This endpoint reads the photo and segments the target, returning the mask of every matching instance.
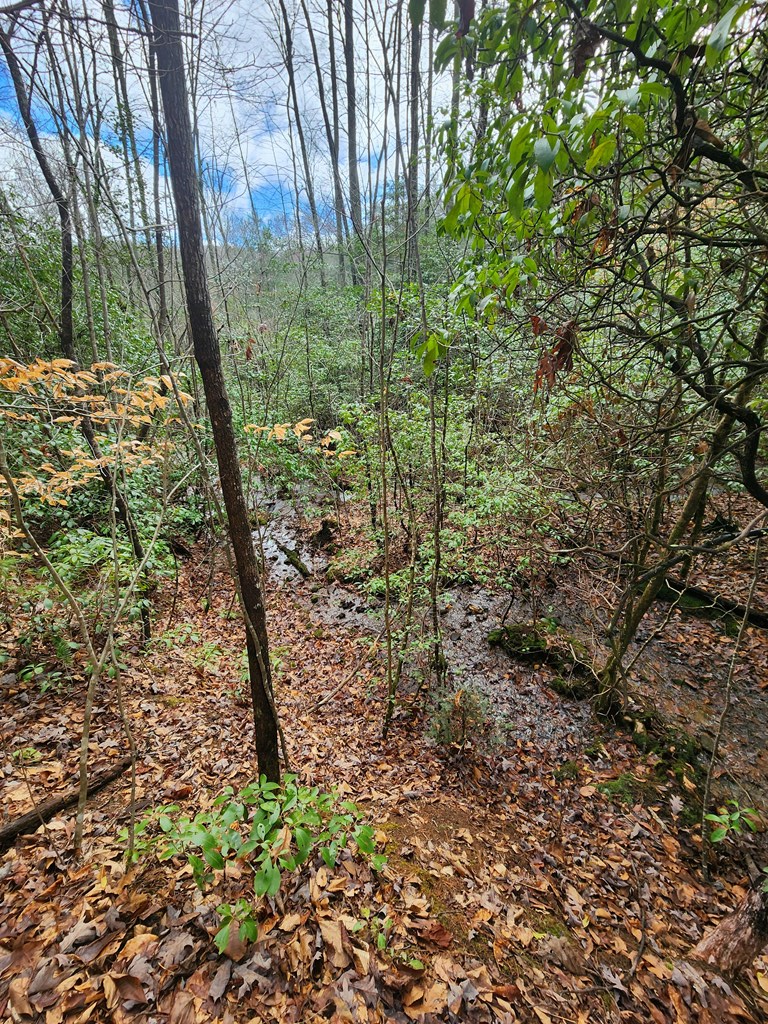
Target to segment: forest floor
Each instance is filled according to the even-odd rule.
[[[381,736],[385,703],[379,617],[354,588],[291,575],[269,551],[268,611],[277,697],[294,772],[314,786],[337,789],[364,811],[388,860],[380,872],[349,852],[331,870],[318,858],[285,879],[277,896],[260,900],[260,935],[255,943],[231,942],[224,956],[213,946],[217,904],[250,894],[247,868],[230,868],[210,892],[199,893],[186,863],[146,858],[127,871],[119,834],[131,814],[129,772],[88,802],[83,860],[69,859],[75,812],[63,812],[37,833],[19,839],[0,859],[0,1020],[62,1022],[329,1021],[513,1022],[718,1022],[768,1020],[768,958],[761,959],[739,979],[724,979],[685,958],[695,942],[741,900],[747,888],[746,855],[760,861],[760,838],[746,837],[725,850],[704,849],[695,807],[702,772],[656,751],[640,752],[631,737],[597,723],[588,705],[555,694],[548,666],[513,662],[484,640],[506,602],[490,592],[458,587],[443,605],[447,656],[469,685],[482,681],[489,702],[485,714],[504,726],[464,744],[439,744],[430,736],[429,715],[452,716],[451,706],[431,707],[408,686],[386,741]],[[161,600],[152,647],[125,651],[124,702],[138,748],[136,803],[139,811],[173,801],[191,812],[207,808],[225,785],[241,786],[254,776],[252,726],[241,675],[242,629],[233,608],[232,585],[215,553],[198,553],[180,566],[178,588]],[[15,679],[11,662],[4,678],[2,808],[5,821],[30,809],[35,800],[69,789],[75,779],[83,703],[82,679],[46,693]],[[707,729],[718,721],[723,673],[733,648],[720,625],[673,615],[660,607],[646,627],[662,629],[645,653],[639,678],[663,678],[681,719],[701,719],[711,700]],[[734,681],[741,723],[725,734],[722,779],[741,787],[764,777],[766,632],[750,629]],[[94,773],[126,753],[111,682],[98,692],[91,746]]]

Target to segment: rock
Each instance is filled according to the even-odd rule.
[[[534,625],[516,624],[515,625],[498,627],[488,634],[488,642],[495,646],[499,646],[512,657],[525,660],[540,660],[542,653],[547,651],[547,640]]]
[[[311,537],[312,543],[319,547],[325,547],[334,542],[339,531],[339,525],[338,521],[332,518],[323,518],[320,527]]]

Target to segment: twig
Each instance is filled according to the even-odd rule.
[[[353,668],[341,681],[337,686],[323,697],[315,706],[315,710],[319,709],[329,702],[348,683],[349,683],[359,669],[361,662],[357,662]],[[365,658],[369,657],[373,654],[383,635],[386,629],[382,629],[373,641],[366,652]]]

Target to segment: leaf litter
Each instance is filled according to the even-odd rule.
[[[541,669],[507,670],[507,685],[523,684],[532,725],[489,753],[440,747],[425,735],[419,706],[407,703],[387,741],[381,740],[382,670],[367,633],[353,621],[321,626],[307,587],[269,586],[277,694],[295,768],[310,784],[337,789],[364,809],[389,860],[380,872],[346,850],[332,871],[317,858],[284,879],[278,894],[258,901],[259,937],[250,944],[233,935],[223,956],[213,946],[219,902],[250,894],[248,869],[229,868],[211,893],[199,893],[186,862],[145,860],[127,871],[117,832],[128,823],[130,792],[127,776],[89,802],[83,862],[67,859],[74,817],[65,813],[6,852],[0,862],[0,1019],[58,1024],[97,1021],[185,1024],[250,1021],[451,1022],[732,1022],[768,1019],[768,961],[761,959],[735,984],[685,960],[688,951],[745,893],[744,877],[725,863],[715,886],[701,880],[701,832],[682,822],[684,803],[672,777],[643,793],[655,766],[624,737],[600,730],[579,708],[551,695]],[[170,645],[132,654],[122,682],[138,747],[137,808],[173,801],[192,812],[209,807],[224,785],[242,786],[254,773],[250,715],[240,683],[240,625],[221,601],[201,611],[207,572],[200,563],[184,567],[176,611],[184,625]],[[4,815],[18,814],[75,777],[83,681],[73,677],[69,690],[41,696],[28,687],[9,696],[4,743],[40,749],[43,761],[5,774]],[[95,765],[118,755],[125,745],[107,687],[99,694],[92,747]],[[635,781],[623,803],[604,789],[628,776]],[[547,722],[571,715],[572,727],[552,729]],[[211,590],[231,594],[223,576]]]

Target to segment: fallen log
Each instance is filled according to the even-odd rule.
[[[667,576],[662,590],[657,599],[673,603],[682,602],[682,609],[692,614],[730,615],[737,619],[743,619],[746,613],[747,621],[752,625],[764,629],[768,629],[768,612],[746,606],[726,597],[713,594],[697,586],[689,584],[676,577]]]
[[[296,550],[288,547],[279,542],[276,545],[285,556],[290,565],[297,570],[305,580],[311,576],[311,572],[301,558]]]
[[[725,918],[693,948],[689,956],[711,965],[728,974],[734,975],[751,964],[768,945],[768,882],[765,875],[761,875],[753,884],[739,907]]]
[[[39,804],[31,811],[14,819],[0,827],[0,853],[8,848],[17,837],[34,831],[61,811],[78,803],[79,787],[63,795],[51,798]],[[93,777],[88,784],[88,796],[101,790],[124,773],[131,764],[131,757],[124,757],[108,770]]]

